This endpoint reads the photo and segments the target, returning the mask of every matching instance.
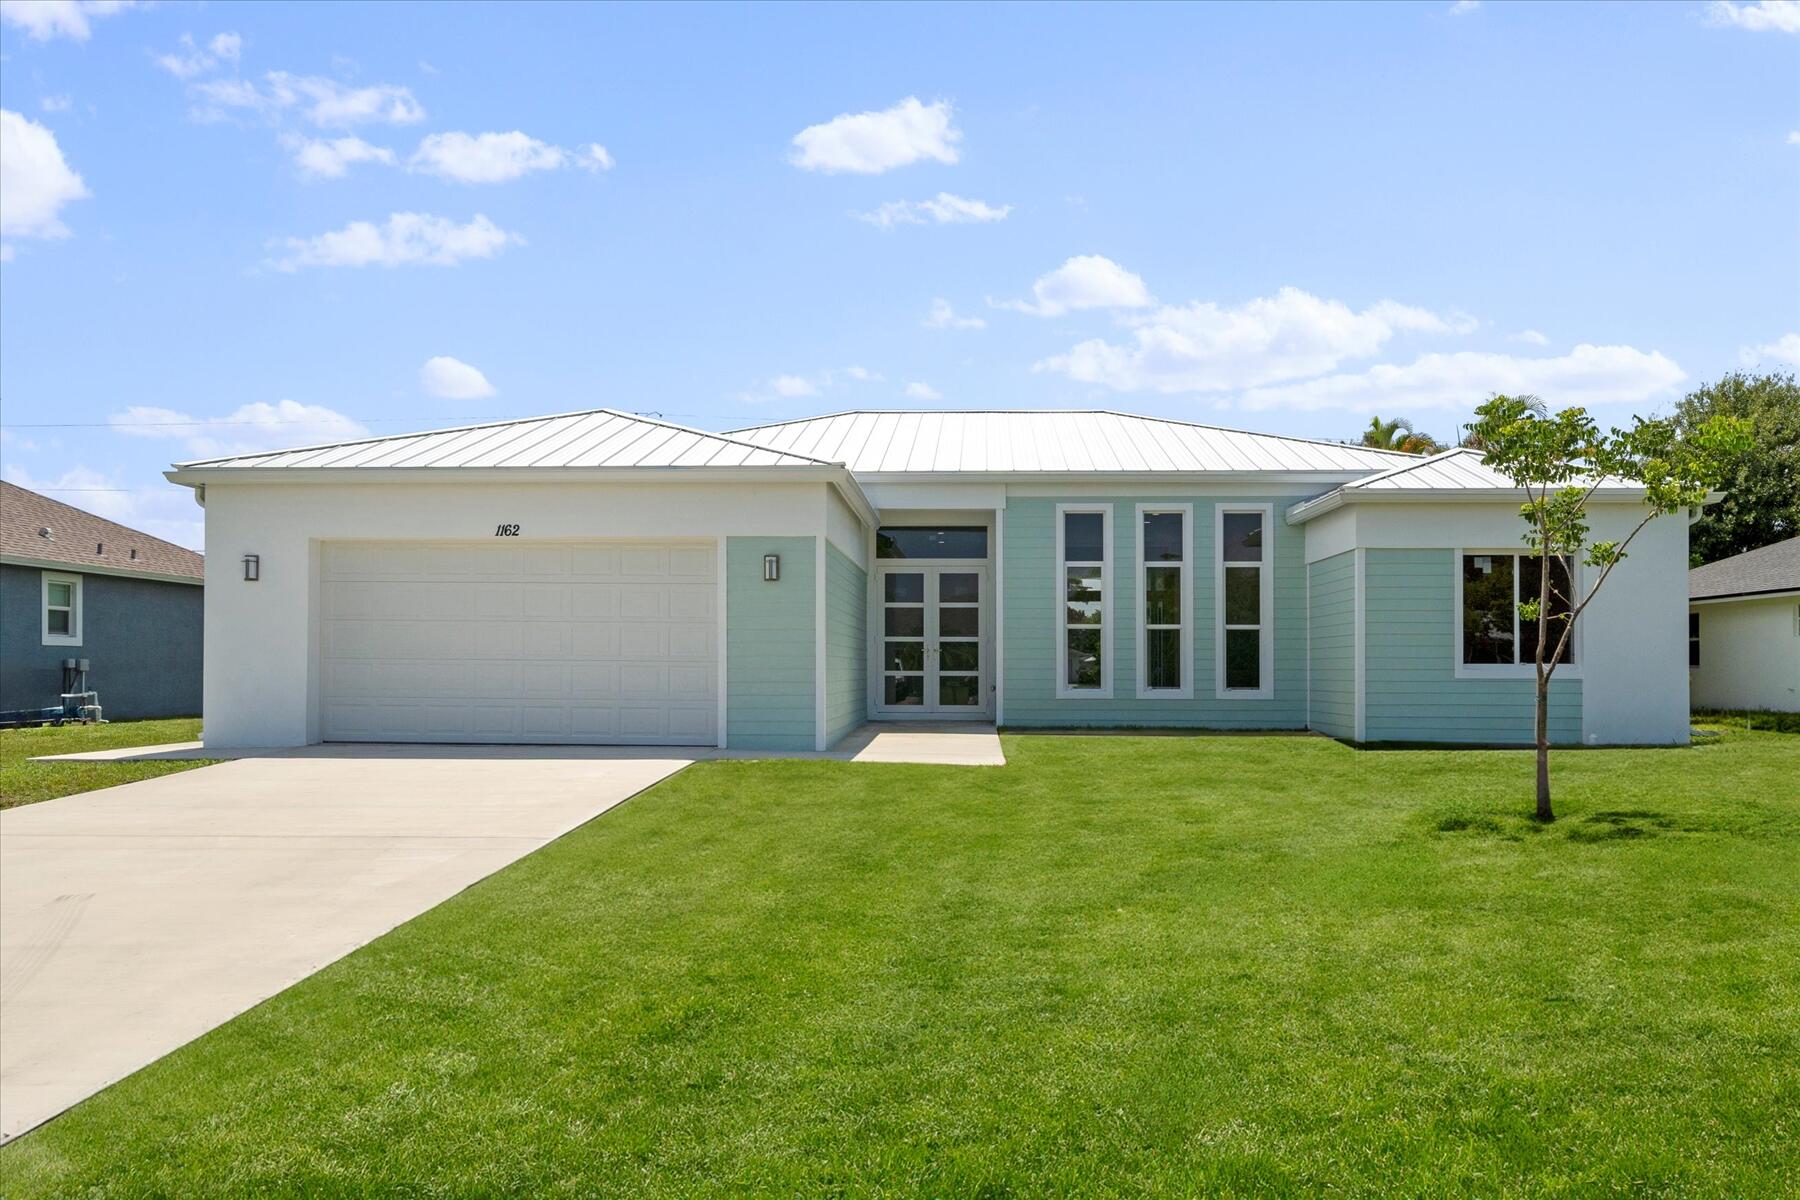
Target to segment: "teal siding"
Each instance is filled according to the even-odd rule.
[[[816,539],[812,537],[732,537],[727,540],[727,745],[739,749],[813,749],[815,745],[816,581]],[[781,579],[776,582],[763,582],[763,557],[771,553],[781,555]]]
[[[1339,739],[1355,737],[1355,553],[1348,551],[1308,565],[1310,692],[1309,725],[1313,729]]]
[[[827,692],[826,721],[828,746],[865,722],[869,653],[866,636],[867,577],[865,571],[834,545],[826,545]]]
[[[1447,549],[1372,549],[1365,551],[1365,659],[1366,740],[1452,742],[1489,744],[1530,743],[1534,740],[1534,682],[1529,679],[1485,680],[1455,678],[1454,551]],[[1581,681],[1561,677],[1552,681],[1549,715],[1552,741],[1577,744],[1581,730]]]
[[[1080,726],[1190,727],[1256,729],[1306,727],[1306,583],[1303,530],[1286,525],[1281,514],[1295,497],[1235,497],[1228,499],[1144,495],[1094,500],[1084,497],[1009,499],[1005,515],[1003,544],[1005,625],[1005,722],[1009,727]],[[1274,692],[1272,700],[1215,699],[1215,506],[1271,502],[1274,572]],[[1057,643],[1054,608],[1057,571],[1054,522],[1057,503],[1111,505],[1113,512],[1114,553],[1109,642],[1114,659],[1112,699],[1059,699],[1055,696]],[[1137,699],[1136,640],[1139,620],[1136,508],[1139,504],[1192,504],[1195,596],[1192,662],[1194,673],[1193,699]]]

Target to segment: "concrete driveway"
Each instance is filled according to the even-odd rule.
[[[687,765],[691,758],[647,749],[328,746],[251,758],[0,812],[0,1141],[26,1131]]]

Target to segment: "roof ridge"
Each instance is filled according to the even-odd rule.
[[[1340,486],[1344,488],[1359,488],[1378,481],[1390,479],[1436,462],[1442,461],[1458,454],[1471,453],[1479,454],[1480,452],[1467,447],[1452,447],[1433,454],[1350,482]]]

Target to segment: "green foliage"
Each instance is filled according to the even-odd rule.
[[[1728,462],[1721,486],[1728,494],[1721,503],[1711,506],[1689,534],[1694,565],[1700,565],[1800,535],[1800,384],[1792,373],[1733,373],[1692,392],[1677,404],[1673,422],[1684,432],[1692,431],[1714,417],[1725,416],[1748,421],[1754,436]]]
[[[1432,436],[1415,431],[1410,419],[1400,418],[1385,421],[1378,417],[1371,417],[1369,426],[1362,435],[1360,444],[1371,448],[1403,451],[1408,453],[1429,454],[1438,452],[1442,447]]]

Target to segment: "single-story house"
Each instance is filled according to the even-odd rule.
[[[1800,712],[1800,536],[1698,567],[1689,572],[1689,661],[1692,704],[1701,708]]]
[[[199,715],[202,701],[203,558],[195,552],[17,486],[0,481],[0,711],[53,708],[65,690],[65,663],[88,663],[86,684],[97,692],[107,720]]]
[[[1349,740],[1522,744],[1532,737],[1531,627],[1519,628],[1513,597],[1529,584],[1516,490],[1465,449],[1428,457],[1104,411],[847,412],[714,434],[606,409],[180,464],[167,477],[192,487],[207,513],[206,740],[219,746],[288,746],[325,740],[661,744],[825,748],[867,720],[974,718],[1015,728],[1108,727],[1317,730]],[[1690,514],[1655,520],[1581,623],[1573,656],[1554,681],[1550,725],[1557,743],[1680,743],[1689,735],[1681,636]],[[1594,497],[1595,536],[1621,534],[1642,512],[1638,488],[1608,485]]]

